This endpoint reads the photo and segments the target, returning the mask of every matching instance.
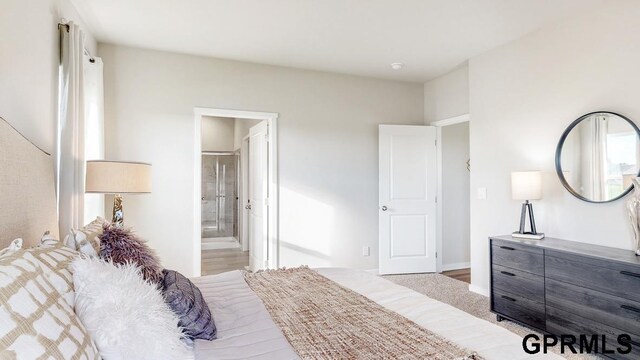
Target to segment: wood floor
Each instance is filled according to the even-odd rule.
[[[249,251],[244,252],[239,248],[234,249],[203,250],[202,253],[201,271],[203,276],[208,275],[213,275],[234,270],[244,270],[246,266],[249,266]]]
[[[463,269],[448,271],[442,272],[442,275],[458,280],[468,283],[470,283],[471,277],[470,270],[468,267],[467,269]]]
[[[202,250],[202,275],[213,275],[234,270],[244,270],[249,264],[249,251],[245,252],[240,249],[219,249],[215,250]],[[442,275],[461,281],[468,283],[470,283],[470,268],[462,269],[442,272]]]

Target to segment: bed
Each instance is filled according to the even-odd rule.
[[[501,327],[475,317],[451,306],[435,300],[367,272],[357,270],[340,268],[322,268],[314,270],[325,277],[372,300],[378,304],[411,320],[420,326],[448,339],[467,349],[472,349],[483,359],[524,359],[539,358],[560,359],[561,357],[554,354],[528,355],[522,349],[522,338]],[[241,271],[234,271],[221,274],[191,279],[201,290],[215,318],[218,329],[218,339],[214,341],[195,341],[194,348],[196,359],[225,359],[229,360],[250,359],[298,359],[298,356],[269,314],[263,303],[247,284]]]
[[[479,359],[561,358],[556,355],[526,355],[522,348],[522,338],[501,327],[475,317],[455,308],[366,272],[349,269],[333,268],[324,268],[312,270],[345,295],[353,294],[364,299],[360,304],[369,302],[371,309],[378,307],[386,311],[390,318],[404,322],[408,329],[417,329],[466,351],[477,353]],[[193,278],[193,282],[202,292],[207,303],[213,314],[218,331],[218,338],[212,341],[196,340],[193,345],[195,359],[274,359],[281,360],[302,358],[300,348],[291,344],[291,328],[284,329],[280,321],[273,316],[273,308],[277,301],[266,299],[247,278],[247,274],[238,270],[217,275]],[[45,229],[57,236],[57,215],[53,176],[53,162],[50,155],[38,148],[21,135],[5,121],[0,118],[0,249],[6,247],[13,238],[24,237],[26,246],[33,245]],[[362,356],[316,356],[314,358],[363,358]],[[373,353],[367,359],[384,358]],[[385,342],[378,342],[377,346],[386,346]],[[309,282],[307,286],[316,286],[314,282]],[[341,326],[332,326],[333,331]],[[321,347],[327,344],[316,344]]]

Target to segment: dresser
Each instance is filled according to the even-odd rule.
[[[515,239],[509,235],[490,237],[491,291],[491,311],[497,315],[498,320],[508,319],[553,335],[606,335],[608,343],[607,348],[614,349],[618,346],[617,337],[620,333],[631,335],[632,350],[630,354],[611,354],[610,357],[624,359],[640,359],[640,258],[630,251],[551,238],[540,240]]]

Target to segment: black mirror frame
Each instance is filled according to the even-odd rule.
[[[574,196],[581,200],[591,203],[609,203],[620,199],[627,195],[634,187],[633,184],[626,189],[617,197],[604,201],[596,201],[586,198],[575,191],[568,183],[562,172],[561,161],[561,154],[564,143],[569,134],[573,128],[586,118],[592,115],[605,113],[615,115],[627,121],[635,131],[640,140],[640,130],[636,124],[628,118],[615,112],[607,111],[595,111],[590,113],[583,115],[574,121],[566,128],[561,137],[556,148],[555,163],[556,172],[563,186]],[[640,176],[640,168],[637,175],[635,176]]]

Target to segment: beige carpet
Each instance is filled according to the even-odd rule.
[[[467,283],[438,274],[410,274],[408,275],[385,275],[384,278],[393,282],[411,289],[434,299],[448,304],[479,318],[483,319],[503,327],[516,334],[522,336],[533,333],[537,334],[542,338],[541,334],[529,328],[517,324],[507,320],[501,322],[497,322],[496,315],[490,312],[489,298],[469,291]],[[567,354],[560,354],[567,359],[598,359],[598,357],[585,355]],[[560,348],[556,347],[555,352],[559,354]]]

